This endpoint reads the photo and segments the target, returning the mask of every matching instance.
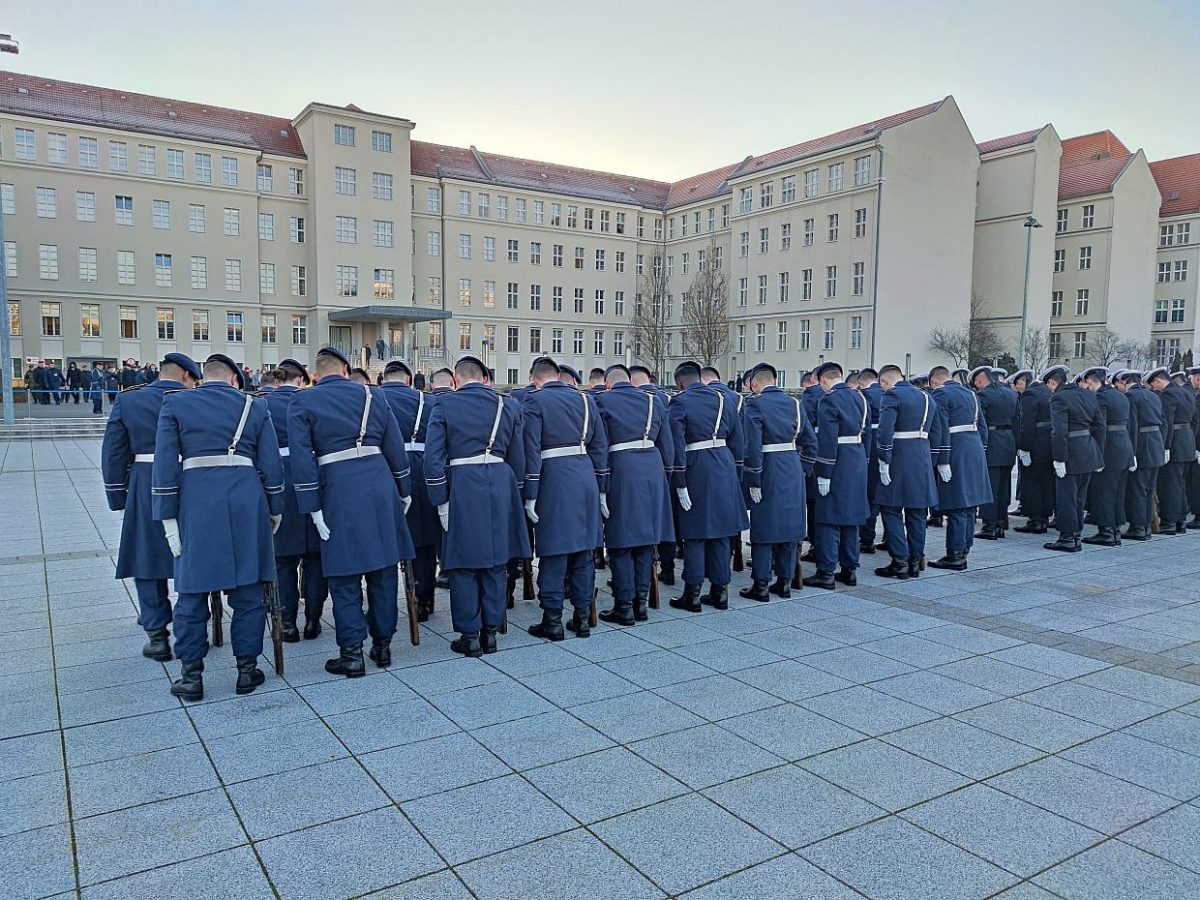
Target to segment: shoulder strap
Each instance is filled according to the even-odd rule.
[[[497,409],[492,427],[484,454],[489,454],[496,438],[501,421],[504,405],[504,397],[497,395]]]
[[[365,436],[372,402],[372,394],[369,385],[364,385],[365,397],[364,409],[360,425],[360,428],[356,442],[356,446],[361,447]]]
[[[719,402],[717,414],[712,434],[712,439],[716,441],[723,417],[723,412],[725,403],[724,392],[718,389],[716,392]]]
[[[583,404],[583,422],[580,440],[580,448],[586,448],[588,428],[590,423],[590,406],[588,402],[588,395],[580,390],[579,394]]]
[[[920,427],[918,431],[927,432],[927,423],[929,418],[930,398],[928,393],[923,392],[924,408]]]
[[[243,433],[253,401],[253,398],[249,395],[245,395],[242,411],[232,440],[228,450],[228,455],[233,455]]]
[[[862,421],[860,427],[860,433],[861,433],[867,430],[869,415],[869,403],[864,393],[859,395],[863,403],[863,410]]]
[[[419,400],[413,432],[410,438],[410,442],[415,442],[416,436],[420,429],[423,410],[425,402],[425,392],[419,392]]]
[[[643,440],[648,440],[652,424],[655,399],[653,394],[647,392],[647,412]]]
[[[794,403],[796,407],[796,424],[793,442],[799,437],[802,429],[802,410],[800,402],[797,398],[792,397]]]

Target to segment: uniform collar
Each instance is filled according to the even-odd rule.
[[[556,379],[547,382],[536,389],[539,390],[544,390],[548,388],[554,389],[561,388],[570,388],[571,386]]]
[[[203,388],[222,388],[239,393],[243,393],[238,388],[221,381],[205,381],[198,387]]]
[[[481,382],[470,382],[458,388],[458,391],[471,390],[483,390],[491,392],[495,392],[493,388]]]
[[[331,373],[321,377],[316,383],[317,386],[324,384],[337,382],[340,381],[344,382],[349,380],[347,377],[336,373]]]
[[[299,390],[296,386],[287,384],[277,386],[274,390],[281,393],[288,393],[295,392]]]
[[[637,389],[632,383],[628,381],[614,383],[608,390],[614,390]]]
[[[182,383],[177,381],[159,378],[155,382],[151,383],[166,389],[186,389]]]
[[[782,389],[775,385],[769,385],[763,388],[762,393],[765,394],[769,392],[782,392]]]
[[[437,394],[441,393],[452,392],[454,389],[448,386],[440,385],[431,389],[431,394]]]

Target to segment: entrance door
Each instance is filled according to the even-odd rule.
[[[350,326],[343,326],[329,325],[329,337],[330,345],[337,349],[349,358],[357,350],[352,345],[352,330]]]
[[[389,328],[389,338],[390,352],[392,356],[401,357],[407,357],[407,350],[405,338],[406,330],[404,326],[391,325]]]

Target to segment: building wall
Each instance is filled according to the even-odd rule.
[[[1200,293],[1196,287],[1200,278],[1200,214],[1192,214],[1168,217],[1160,220],[1156,275],[1154,289],[1154,311],[1151,340],[1164,365],[1169,363],[1176,352],[1184,353],[1191,348],[1195,358],[1200,357],[1200,347],[1196,340],[1196,319]],[[1180,237],[1185,227],[1187,240],[1180,244]]]
[[[1152,323],[1152,298],[1157,259],[1158,227],[1161,196],[1143,152],[1138,151],[1114,186],[1115,207],[1112,231],[1112,246],[1117,250],[1112,255],[1107,311],[1109,327],[1142,345],[1149,341]]]

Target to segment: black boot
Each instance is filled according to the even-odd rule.
[[[238,673],[235,690],[238,695],[244,695],[252,692],[265,681],[265,675],[257,666],[257,657],[236,657],[236,664]]]
[[[927,522],[927,527],[937,527],[939,528],[944,527],[944,523],[943,516],[939,514],[929,515]]]
[[[1174,534],[1178,535],[1182,535],[1186,534],[1186,527],[1185,522],[1181,521],[1176,523]]]
[[[1012,530],[1020,533],[1037,534],[1043,534],[1047,532],[1046,520],[1038,517],[1030,517],[1025,525],[1017,526]]]
[[[1078,536],[1072,535],[1062,534],[1057,540],[1043,544],[1044,549],[1061,552],[1080,552],[1082,548]]]
[[[303,633],[304,640],[311,640],[317,638],[321,633],[322,629],[320,615],[318,614],[309,614],[306,610],[306,621]]]
[[[561,620],[562,610],[543,610],[543,617],[541,622],[529,627],[528,631],[531,635],[555,642],[565,640],[564,630]]]
[[[769,592],[783,599],[790,599],[791,595],[790,590],[790,580],[782,576],[777,578],[773,584],[769,587]]]
[[[445,572],[439,572],[435,579],[435,588],[446,590],[449,587],[448,576]]]
[[[489,654],[497,652],[498,647],[497,638],[497,627],[486,626],[480,636],[480,642],[482,653]]]
[[[373,638],[371,650],[369,652],[369,656],[379,668],[386,668],[390,666],[392,661],[390,649],[391,638]]]
[[[1189,530],[1200,530],[1200,514],[1194,515],[1193,516],[1192,520],[1186,523],[1185,529]]]
[[[300,641],[300,633],[297,626],[297,619],[295,614],[284,614],[282,617],[282,640],[287,643],[296,643]]]
[[[874,539],[872,539],[860,541],[860,554],[876,554],[876,549]]]
[[[709,593],[701,600],[703,605],[711,606],[718,610],[728,610],[728,592],[727,585],[711,585]]]
[[[605,569],[607,566],[607,561],[605,551],[601,548],[599,548],[594,551],[595,568],[599,570]]]
[[[515,605],[515,592],[517,580],[513,575],[506,576],[506,607],[511,610]]]
[[[739,590],[739,596],[745,599],[749,599],[761,602],[769,602],[770,598],[767,588],[767,582],[763,581],[753,580],[750,587]]]
[[[202,676],[204,665],[203,660],[182,661],[181,678],[171,685],[171,693],[176,696],[188,701],[198,701],[203,699],[204,694]]]
[[[172,660],[173,655],[169,639],[170,635],[167,628],[162,628],[148,633],[148,640],[142,650],[142,655],[147,658],[161,662]]]
[[[630,604],[615,603],[611,609],[601,611],[598,616],[600,620],[610,624],[625,626],[632,626],[636,622],[634,605],[639,598],[635,598]]]
[[[658,576],[659,582],[664,585],[671,586],[675,585],[675,580],[674,565],[661,564]]]
[[[944,570],[957,571],[963,571],[967,569],[967,561],[966,554],[961,551],[947,551],[946,555],[940,559],[927,562],[930,567]]]
[[[635,621],[643,622],[648,620],[648,599],[639,595],[635,595],[632,605],[633,609],[633,614]]]
[[[800,558],[802,562],[816,562],[815,546],[810,545],[809,549]]]
[[[455,652],[471,658],[479,658],[484,654],[478,634],[462,634],[459,638],[451,642],[451,650]]]
[[[984,525],[982,529],[974,535],[976,539],[989,540],[997,540],[1004,535],[995,522],[989,522]]]
[[[573,612],[571,619],[566,623],[565,628],[574,633],[577,638],[586,638],[590,636],[590,630],[589,611],[576,608]]]
[[[1124,540],[1147,541],[1151,539],[1150,529],[1142,526],[1129,525],[1127,529],[1121,536]]]
[[[1096,534],[1082,539],[1082,543],[1091,545],[1112,547],[1120,545],[1120,540],[1118,532],[1114,529],[1101,526]]]
[[[907,574],[910,579],[919,578],[921,569],[921,557],[910,557],[907,561]]]
[[[700,599],[700,595],[701,585],[685,584],[683,594],[677,598],[673,598],[669,601],[669,605],[673,608],[695,613],[702,612],[703,608]]]
[[[910,564],[899,559],[893,558],[889,565],[875,569],[875,574],[881,577],[898,579],[899,580],[906,580],[910,577],[909,574]]]
[[[816,573],[803,579],[803,586],[810,587],[820,588],[833,591],[836,587],[835,577],[832,573],[822,572],[818,570]]]
[[[843,566],[837,575],[835,575],[835,580],[847,586],[852,587],[857,586],[857,580],[854,568],[848,568]]]
[[[434,603],[433,599],[422,600],[418,599],[417,604],[417,618],[419,623],[427,622],[431,617],[434,611]]]
[[[366,673],[361,643],[349,647],[339,648],[339,657],[326,661],[325,666],[326,671],[331,674],[342,675],[349,678],[363,677]]]

